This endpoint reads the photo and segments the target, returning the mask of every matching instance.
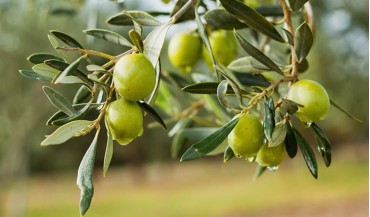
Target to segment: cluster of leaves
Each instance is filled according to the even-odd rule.
[[[93,182],[94,163],[98,137],[107,105],[118,96],[113,87],[112,75],[115,62],[122,56],[137,51],[143,52],[156,69],[156,86],[149,98],[138,103],[144,111],[157,121],[151,125],[161,125],[166,129],[168,124],[172,126],[167,135],[173,137],[172,156],[176,158],[185,146],[194,140],[199,140],[183,153],[181,160],[186,161],[206,156],[216,150],[240,120],[232,117],[243,112],[253,112],[263,120],[265,139],[271,147],[285,141],[288,155],[294,159],[299,146],[311,174],[317,179],[318,168],[314,152],[304,137],[292,124],[291,120],[300,105],[282,97],[278,89],[279,85],[295,81],[299,73],[305,71],[308,66],[306,58],[313,43],[312,23],[303,7],[307,0],[289,0],[289,8],[283,0],[280,5],[270,4],[252,8],[237,0],[220,0],[222,6],[211,9],[203,1],[191,0],[178,0],[172,11],[168,13],[136,11],[124,11],[107,19],[108,24],[122,26],[134,26],[129,33],[130,40],[115,32],[105,29],[91,29],[83,31],[88,35],[126,47],[128,51],[116,56],[85,48],[76,40],[67,34],[57,31],[50,31],[49,40],[58,54],[40,53],[33,54],[27,58],[34,65],[31,70],[20,70],[21,74],[28,78],[49,82],[52,86],[44,86],[43,91],[58,111],[47,121],[47,125],[56,126],[56,130],[42,141],[42,146],[60,144],[72,138],[85,135],[95,130],[95,136],[82,160],[78,171],[77,184],[81,190],[80,212],[82,216],[89,208],[94,191]],[[186,21],[195,22],[197,26],[197,31],[211,56],[214,72],[192,72],[189,77],[169,70],[161,70],[160,56],[167,32],[170,27]],[[246,54],[226,66],[218,64],[212,53],[212,49],[208,37],[208,31],[215,29],[233,30],[240,47]],[[331,146],[326,136],[317,124],[313,123],[309,126],[316,138],[316,144],[327,167],[331,162]],[[72,101],[51,87],[55,85],[80,85]],[[108,128],[104,165],[104,175],[108,169],[113,153],[113,138]],[[293,31],[290,14],[293,14],[304,21]],[[224,162],[233,158],[234,154],[229,146],[224,151]],[[107,60],[102,66],[95,63],[92,56],[97,56]],[[159,15],[169,15],[169,22],[162,23],[155,17]],[[154,106],[167,114],[169,118],[163,120],[155,110]],[[277,53],[269,53],[270,43],[278,47]],[[276,75],[278,79],[268,79],[264,73]],[[146,29],[150,30],[145,39],[142,38]],[[285,23],[288,28],[279,28],[280,23]],[[198,8],[202,8],[205,13],[199,15]],[[257,171],[265,171],[259,167]],[[91,120],[86,117],[96,117]]]

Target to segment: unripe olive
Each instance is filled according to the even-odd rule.
[[[107,108],[105,116],[106,121],[109,128],[112,134],[114,140],[116,140],[119,144],[123,145],[127,145],[134,139],[142,134],[143,130],[143,115],[139,105],[135,102],[128,101],[122,98],[117,100],[110,103]]]
[[[305,107],[299,107],[295,114],[302,122],[306,123],[310,123],[318,121],[325,119],[328,114],[330,107],[330,102],[329,97],[326,91],[323,86],[316,82],[311,80],[301,80],[291,85],[288,94],[286,98],[293,101],[304,106]]]
[[[200,37],[196,34],[192,33],[178,33],[171,38],[168,47],[168,55],[169,59],[173,66],[174,66],[178,69],[183,73],[188,73],[198,60],[200,56],[201,50],[201,41]]]
[[[263,145],[261,149],[259,151],[257,155],[256,160],[261,166],[271,167],[275,167],[280,165],[286,157],[286,151],[285,144],[284,142],[276,146],[270,147],[267,146],[269,145]]]
[[[126,55],[119,59],[114,68],[113,79],[116,89],[121,96],[125,99],[131,101],[136,101],[141,100],[149,96],[149,94],[153,91],[155,84],[156,77],[154,68],[150,61],[146,58],[144,54],[130,54]]]
[[[260,121],[254,116],[250,114],[243,114],[239,121],[235,127],[231,132],[228,137],[228,141],[229,145],[237,157],[243,157],[248,159],[256,156],[261,147],[263,143],[264,136],[263,127]]]
[[[209,37],[209,39],[213,54],[218,63],[223,64],[221,65],[227,66],[230,62],[234,60],[237,54],[238,48],[238,44],[234,35],[232,31],[220,30],[215,30],[217,31],[212,31]],[[203,46],[202,55],[207,64],[210,68],[212,67],[212,63],[211,58],[205,46]]]

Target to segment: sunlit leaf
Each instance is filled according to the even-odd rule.
[[[235,126],[238,122],[240,118],[241,117],[235,117],[235,118],[225,125],[207,137],[196,143],[191,146],[182,156],[181,161],[193,160],[194,159],[202,157],[209,153],[219,146],[227,137],[232,130],[233,130]]]
[[[242,99],[243,97],[242,92],[237,80],[232,77],[233,76],[232,72],[225,67],[221,65],[220,66],[216,65],[215,67],[216,71],[224,76],[228,81],[234,92],[240,106],[241,108],[243,105]]]
[[[255,59],[251,56],[247,56],[234,60],[226,67],[233,71],[247,73],[260,73],[266,71],[264,70],[256,69],[254,66],[253,68],[252,61]]]
[[[53,145],[55,145],[60,144],[65,142],[73,137],[81,131],[83,131],[88,127],[94,123],[94,121],[82,120],[77,120],[68,123],[62,126],[57,129],[50,135],[45,138],[41,143],[42,146]]]
[[[312,123],[310,127],[310,129],[314,132],[318,149],[322,156],[324,160],[326,166],[329,167],[331,163],[331,146],[329,141],[327,137],[323,131],[317,124],[313,123]]]
[[[283,73],[279,67],[269,58],[262,52],[258,49],[256,48],[245,39],[237,32],[235,32],[235,35],[239,43],[244,50],[251,56],[257,60],[261,63],[273,70],[279,73],[279,74],[283,74]]]
[[[313,44],[313,34],[308,24],[304,22],[297,28],[294,37],[294,41],[295,49],[298,60],[298,62],[301,62],[308,54]]]
[[[105,153],[104,157],[103,170],[103,176],[106,176],[106,174],[108,170],[113,154],[113,136],[108,125],[106,121],[105,120],[105,124],[107,132],[107,140]]]
[[[54,81],[55,84],[57,84],[61,82],[64,78],[65,77],[69,75],[72,75],[77,69],[80,63],[82,58],[84,58],[84,56],[81,56],[81,57],[77,59],[61,72],[58,76]]]
[[[49,66],[44,63],[39,64],[35,65],[32,68],[33,71],[42,78],[47,81],[51,81],[57,76],[60,71],[57,70]]]
[[[153,106],[155,104],[157,97],[159,93],[161,78],[161,60],[159,57],[158,62],[158,63],[155,68],[156,76],[156,80],[154,88],[152,92],[147,101],[147,103],[151,106]]]
[[[72,104],[61,94],[55,90],[50,87],[46,86],[44,86],[43,89],[44,92],[48,98],[51,103],[57,108],[66,114],[70,116],[74,115],[77,111],[73,108]]]
[[[318,177],[318,168],[316,158],[313,151],[311,147],[303,136],[298,131],[294,129],[295,134],[297,141],[298,146],[299,146],[306,164],[313,177],[317,179]]]
[[[271,38],[280,42],[285,42],[284,40],[272,24],[264,17],[256,11],[253,9],[244,4],[243,3],[236,0],[220,0],[220,1],[226,10],[240,20],[256,31],[266,35],[267,36]]]
[[[161,22],[151,15],[143,11],[138,11],[132,10],[134,11],[124,11],[118,14],[111,17],[107,20],[107,23],[113,25],[119,25],[123,26],[134,25],[133,21],[137,22],[139,25],[146,26],[158,26],[162,24]]]
[[[229,81],[228,80],[224,80],[220,82],[217,88],[217,97],[221,105],[225,107],[229,107],[228,104],[227,100],[226,99],[226,95],[229,84]]]
[[[278,146],[279,145],[283,143],[286,137],[287,132],[287,128],[286,124],[281,124],[276,126],[271,137],[271,139],[268,145],[270,147]]]
[[[98,137],[99,136],[100,128],[98,128],[96,132],[95,136],[90,146],[86,152],[80,164],[78,171],[77,181],[77,185],[79,188],[81,193],[80,194],[80,215],[82,216],[86,213],[90,206],[94,193],[93,179],[94,167]]]
[[[146,56],[150,61],[154,67],[155,67],[158,61],[164,42],[164,40],[166,36],[168,30],[171,25],[172,24],[168,23],[157,27],[151,32],[149,34],[146,38],[144,44],[144,53]]]
[[[271,141],[271,138],[273,134],[275,126],[275,112],[273,102],[274,104],[272,97],[268,97],[267,99],[268,100],[264,102],[264,122],[263,120],[264,133],[267,140]],[[272,102],[272,109],[270,105],[271,103],[270,101],[272,101]]]
[[[101,29],[91,29],[89,30],[84,30],[83,32],[87,34],[113,43],[118,44],[129,47],[133,47],[133,45],[125,38],[119,34],[109,30]]]
[[[38,80],[43,81],[51,82],[53,78],[48,77],[44,77],[44,76],[37,73],[33,71],[29,70],[19,70],[20,74],[25,77],[27,78],[34,79]]]

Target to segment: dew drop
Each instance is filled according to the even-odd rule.
[[[269,166],[266,168],[270,171],[277,171],[279,167],[277,166]]]
[[[250,162],[254,162],[256,158],[257,157],[250,157],[246,159],[248,160],[246,161]]]
[[[311,126],[312,122],[304,122],[302,123],[304,128],[309,128]]]

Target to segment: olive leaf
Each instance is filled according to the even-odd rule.
[[[61,94],[55,90],[50,87],[46,86],[45,85],[42,89],[48,98],[51,103],[57,108],[66,114],[70,116],[74,115],[77,111],[73,108],[72,104]]]
[[[272,98],[273,97],[268,97],[266,101],[264,103],[264,123],[263,121],[264,132],[265,136],[268,141],[271,141],[271,138],[273,134],[275,126],[275,113],[274,102]]]
[[[60,71],[57,70],[51,67],[44,63],[43,63],[32,66],[32,69],[34,72],[35,73],[34,76],[39,77],[40,77],[40,79],[51,82],[59,73]]]
[[[240,107],[243,107],[243,103],[242,101],[243,97],[241,89],[237,79],[234,79],[233,76],[234,76],[232,72],[225,67],[221,65],[215,65],[215,67],[216,71],[227,79],[234,92]]]
[[[94,166],[98,137],[100,132],[100,128],[98,128],[96,132],[95,136],[90,146],[86,152],[82,160],[78,169],[77,184],[77,185],[80,189],[81,193],[80,194],[80,215],[83,216],[87,211],[89,209],[94,192],[93,180]]]
[[[195,14],[194,13],[195,9],[193,5],[192,7],[183,14],[176,22],[177,23],[185,21],[194,19]],[[170,12],[170,17],[171,17],[177,13],[188,1],[189,0],[178,0],[171,13]]]
[[[313,34],[309,26],[306,22],[304,22],[297,28],[295,33],[294,38],[295,51],[299,62],[303,61],[304,58],[306,58],[313,44]]]
[[[207,137],[194,144],[182,155],[181,160],[182,161],[192,160],[197,158],[202,157],[209,153],[215,149],[226,139],[229,134],[234,128],[238,122],[241,116],[237,116],[225,125]]]
[[[223,6],[227,11],[256,31],[266,35],[267,36],[279,42],[285,42],[284,40],[272,24],[264,17],[256,11],[253,9],[244,4],[243,3],[236,0],[220,0]]]
[[[160,116],[150,105],[143,101],[138,101],[137,104],[146,112],[155,120],[166,130],[167,130],[167,127],[163,120]]]
[[[294,158],[296,156],[298,147],[297,146],[297,142],[295,134],[293,129],[288,120],[285,124],[286,126],[286,136],[284,141],[285,143],[286,148],[288,155],[290,158]]]
[[[232,159],[235,155],[233,151],[229,145],[225,150],[224,155],[224,161],[225,163]]]
[[[56,37],[68,45],[72,47],[80,48],[84,48],[83,47],[77,40],[70,36],[62,32],[55,30],[51,30],[50,33],[51,33]]]
[[[282,97],[283,107],[286,111],[288,114],[292,115],[297,112],[299,107],[304,107],[304,106],[293,101],[285,98],[283,98]]]
[[[107,172],[112,158],[113,152],[113,136],[108,125],[107,121],[105,119],[105,124],[107,132],[107,141],[105,153],[104,157],[103,170],[103,176],[105,177]]]
[[[303,5],[307,2],[309,1],[307,0],[289,0],[289,2],[290,8],[294,11],[296,11],[303,7]]]
[[[267,169],[267,168],[266,166],[262,166],[259,164],[257,164],[254,176],[253,178],[256,179],[260,177]]]
[[[357,118],[348,112],[332,100],[330,100],[330,104],[342,112],[350,118],[360,123],[364,122],[363,121]]]
[[[70,116],[58,118],[59,119],[52,120],[48,120],[48,122],[51,121],[51,125],[56,126],[61,126],[69,122],[83,118],[89,110],[90,107],[92,103],[92,100],[91,100],[87,103],[86,103],[84,107],[80,110],[74,114]]]
[[[313,123],[312,123],[310,127],[310,128],[313,132],[315,136],[318,149],[322,156],[324,160],[326,166],[329,167],[331,163],[331,146],[329,141],[327,137],[323,131],[317,124]]]
[[[63,61],[63,59],[59,57],[52,54],[46,53],[35,53],[33,54],[32,54],[28,57],[27,58],[28,61],[34,64],[39,64],[44,62],[45,61],[50,59],[54,59],[58,60]]]
[[[53,78],[53,75],[55,74],[46,74],[46,76],[42,75],[30,70],[19,70],[20,74],[25,77],[27,78],[43,81],[51,82]]]
[[[235,29],[246,28],[247,26],[246,24],[241,22],[237,19],[231,14],[224,9],[212,9],[214,10],[210,10],[205,13],[204,18],[209,26],[213,29],[222,29],[231,30]]]
[[[136,23],[143,26],[158,26],[163,24],[154,17],[148,13],[143,11],[138,11],[134,10],[132,11],[124,11],[111,17],[107,20],[107,23],[113,25],[118,25],[122,26],[135,25],[135,23]]]
[[[91,29],[87,30],[82,31],[87,34],[104,40],[110,42],[128,47],[133,47],[133,45],[125,38],[119,34],[115,32],[109,30],[103,29]]]
[[[144,53],[148,59],[149,59],[153,66],[154,67],[156,66],[163,46],[166,35],[168,30],[171,26],[171,23],[167,23],[157,27],[151,32],[149,34],[146,38],[144,42]]]
[[[229,107],[228,103],[226,99],[226,95],[229,83],[229,81],[228,80],[224,80],[220,82],[217,88],[217,96],[218,100],[222,106],[226,107],[225,108]]]
[[[53,82],[53,83],[57,84],[61,82],[65,77],[70,75],[74,73],[77,69],[80,63],[82,58],[85,58],[85,56],[81,56],[81,57],[77,59],[73,62],[58,75]]]
[[[283,143],[286,137],[287,133],[287,129],[286,124],[278,124],[274,129],[273,133],[269,142],[268,147],[272,147],[277,146]]]
[[[318,168],[316,158],[313,151],[311,147],[303,136],[298,131],[294,129],[296,140],[297,138],[297,143],[303,155],[303,157],[307,166],[313,177],[317,179],[318,177]]]

